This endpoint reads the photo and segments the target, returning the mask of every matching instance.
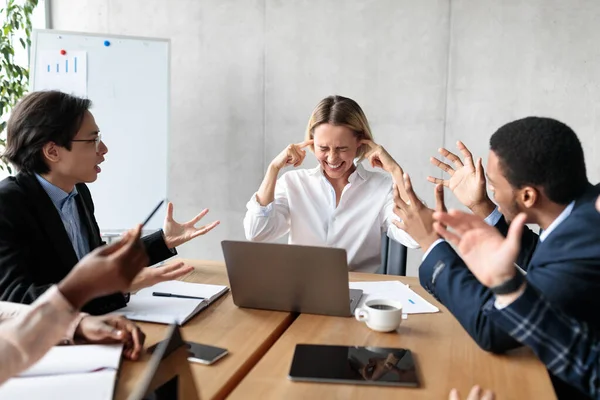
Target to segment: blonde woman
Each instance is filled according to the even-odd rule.
[[[289,232],[289,244],[294,244],[343,248],[347,251],[349,270],[374,273],[379,269],[381,262],[381,236],[384,231],[388,236],[410,248],[415,248],[419,245],[405,232],[391,222],[398,219],[393,212],[394,204],[392,190],[394,180],[402,185],[402,168],[382,147],[374,143],[367,119],[361,108],[354,100],[340,96],[329,96],[321,101],[314,110],[309,121],[304,142],[289,145],[271,162],[260,187],[248,203],[244,224],[246,238],[251,241],[274,241]],[[300,166],[306,157],[306,147],[313,151],[318,161],[317,168],[289,171],[277,179],[281,169],[289,165]],[[368,158],[372,166],[380,168],[387,173],[366,171],[360,163],[364,158]]]

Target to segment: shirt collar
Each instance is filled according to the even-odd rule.
[[[315,177],[324,176],[320,165],[318,165],[318,166],[312,169],[308,170],[308,174]]]
[[[359,178],[363,181],[367,179],[367,172],[362,165],[362,163],[357,160],[355,160],[356,169],[355,170],[349,177],[349,183],[353,183]]]
[[[546,230],[543,230],[539,237],[540,242],[543,242],[552,232],[554,230],[570,215],[574,207],[575,201],[572,201],[559,215],[548,227]]]
[[[70,199],[74,197],[78,194],[76,186],[71,192],[72,193],[68,193],[48,181],[38,174],[35,174],[36,178],[48,195],[54,204],[57,208],[61,209],[65,202]]]

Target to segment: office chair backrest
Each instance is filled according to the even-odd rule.
[[[405,246],[394,240],[389,238],[386,233],[382,233],[382,246],[381,246],[382,262],[381,273],[391,275],[406,276],[407,260],[407,249]]]

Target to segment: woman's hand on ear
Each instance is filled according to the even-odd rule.
[[[313,144],[313,140],[309,140],[301,143],[291,144],[284,149],[279,155],[275,157],[271,163],[271,165],[279,171],[283,168],[288,165],[292,165],[296,167],[300,166],[304,160],[306,156],[306,150],[303,149],[308,146]]]
[[[380,168],[393,175],[397,174],[401,177],[403,172],[401,167],[385,149],[380,145],[368,139],[362,139],[359,143],[366,148],[364,156],[370,163],[373,168]]]

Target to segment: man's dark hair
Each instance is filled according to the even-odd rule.
[[[580,142],[574,131],[564,123],[550,118],[528,117],[508,123],[497,130],[490,139],[490,147],[499,159],[501,170],[510,184],[517,189],[527,185],[541,187],[546,196],[552,201],[559,204],[567,204],[581,196],[589,184],[587,177],[583,150]]]
[[[91,106],[90,100],[77,97],[57,91],[37,91],[24,96],[12,110],[7,125],[7,135],[6,148],[2,157],[11,163],[17,170],[29,173],[49,173],[49,166],[45,163],[42,148],[51,141],[71,151],[71,141],[76,135],[81,125],[85,113]]]

